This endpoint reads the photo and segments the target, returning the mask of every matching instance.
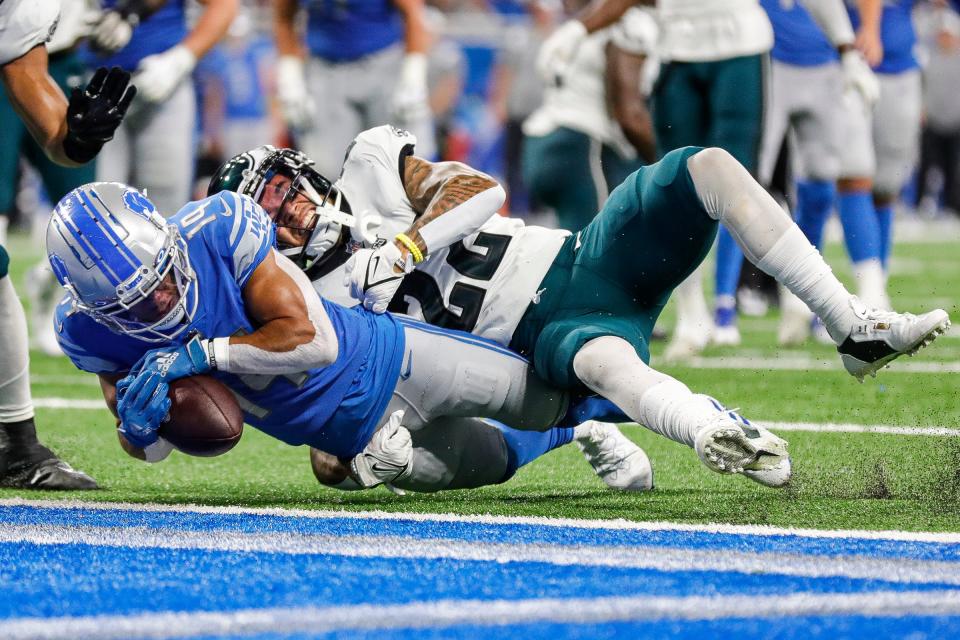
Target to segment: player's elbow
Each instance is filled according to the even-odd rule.
[[[335,336],[330,336],[320,327],[309,321],[304,321],[290,328],[289,338],[291,343],[296,345],[292,351],[300,356],[296,359],[301,360],[304,370],[331,365],[337,358],[339,349]]]

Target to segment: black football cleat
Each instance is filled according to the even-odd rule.
[[[6,474],[0,478],[0,486],[4,487],[37,490],[94,490],[100,488],[95,480],[83,472],[74,469],[66,462],[55,457],[23,465],[11,465]]]

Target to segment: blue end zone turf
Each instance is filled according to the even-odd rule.
[[[487,638],[491,635],[530,638],[699,637],[836,638],[875,636],[956,637],[960,632],[960,548],[959,544],[887,539],[725,533],[667,527],[651,530],[625,525],[570,526],[418,517],[325,514],[320,517],[243,513],[0,504],[0,638],[166,636],[284,638]]]

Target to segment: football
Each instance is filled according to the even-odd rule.
[[[169,419],[160,426],[159,434],[178,450],[191,456],[212,457],[225,453],[234,447],[242,435],[243,417],[240,407],[229,389],[211,376],[199,375],[179,379],[170,384],[169,396],[171,400]]]

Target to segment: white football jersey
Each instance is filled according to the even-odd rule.
[[[56,29],[60,13],[60,0],[45,0],[41,3],[30,0],[3,0],[0,4],[0,65],[4,65],[22,56],[39,44],[44,44],[51,39]]]
[[[589,35],[578,48],[559,85],[545,88],[543,104],[524,122],[523,131],[528,136],[546,136],[561,126],[582,133],[616,148],[622,157],[630,159],[637,157],[636,151],[628,141],[610,110],[606,89],[606,72],[607,66],[606,47],[611,41],[620,49],[638,55],[653,55],[656,46],[657,25],[650,11],[632,6],[615,25]],[[656,64],[644,64],[645,70],[652,68]]]
[[[693,62],[707,62],[766,52],[773,47],[773,30],[766,13],[757,0],[658,0],[657,7],[661,32],[659,52],[664,61]]]
[[[507,345],[529,304],[537,298],[538,288],[569,232],[525,225],[521,220],[494,215],[479,231],[449,247],[434,252],[410,274],[406,276],[389,309],[439,326],[471,332]],[[389,240],[412,225],[417,215],[404,190],[401,175],[404,159],[412,153],[416,139],[409,133],[385,125],[361,133],[352,144],[337,183],[355,214],[368,225],[375,220],[378,236]],[[344,269],[342,265],[313,282],[315,289],[326,299],[348,306],[357,305],[344,282]],[[377,240],[368,236],[362,244],[369,246]]]

